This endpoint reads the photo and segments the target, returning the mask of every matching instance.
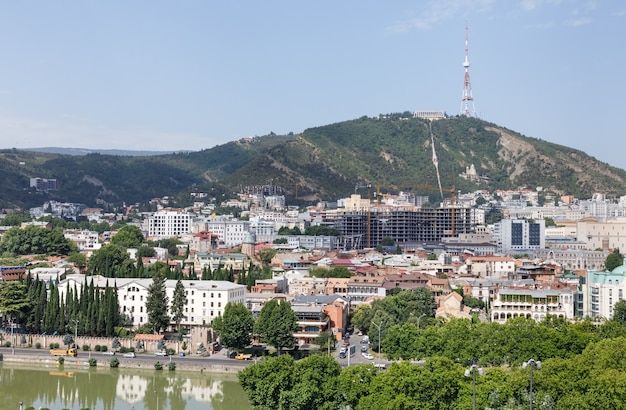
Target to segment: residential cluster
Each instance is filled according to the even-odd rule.
[[[191,328],[207,327],[222,314],[227,303],[244,303],[256,317],[268,299],[288,300],[299,319],[299,328],[293,335],[300,344],[313,343],[322,332],[330,332],[340,341],[348,324],[348,314],[359,305],[373,302],[401,290],[428,288],[437,300],[436,316],[468,318],[476,312],[485,320],[502,323],[518,316],[540,321],[551,315],[571,321],[588,317],[599,321],[612,318],[614,304],[623,299],[626,286],[626,262],[611,271],[604,270],[609,253],[626,247],[626,197],[610,199],[600,193],[583,201],[569,196],[555,197],[542,192],[541,188],[509,191],[457,193],[433,206],[426,206],[430,198],[407,192],[389,194],[356,192],[335,202],[322,202],[304,209],[287,205],[279,187],[247,187],[237,197],[218,202],[207,193],[193,192],[194,205],[178,209],[170,197],[152,199],[156,211],[140,213],[137,206],[126,206],[124,215],[106,213],[103,209],[77,204],[50,202],[30,211],[35,218],[47,215],[112,223],[122,218],[140,228],[147,240],[177,238],[180,257],[171,256],[166,248],[155,247],[155,256],[141,259],[144,267],[162,260],[189,277],[200,278],[205,270],[228,269],[237,275],[260,261],[259,256],[271,249],[271,279],[257,280],[253,287],[226,281],[183,279],[187,300],[182,325]],[[28,271],[42,279],[53,281],[64,275],[58,286],[61,294],[92,280],[97,287],[116,286],[122,312],[135,328],[147,323],[145,303],[152,279],[86,277],[80,269],[61,259],[47,267],[0,266],[0,281],[15,280]],[[63,232],[88,257],[106,245],[117,232],[109,231],[103,233],[74,229]],[[345,267],[353,276],[345,278],[312,277],[311,270],[329,270]],[[309,227],[333,228],[335,235],[305,235]],[[216,207],[240,209],[240,216],[215,214]],[[165,288],[171,299],[177,281],[168,280]],[[479,303],[481,308],[465,306],[463,295]],[[131,258],[137,259],[137,249],[127,249]],[[46,222],[29,222],[46,227]],[[1,235],[10,227],[0,227]]]

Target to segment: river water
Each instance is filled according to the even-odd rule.
[[[0,410],[19,410],[21,401],[23,410],[32,406],[34,409],[47,408],[54,410],[86,410],[194,410],[198,409],[231,410],[250,410],[251,406],[235,375],[210,373],[171,371],[167,370],[92,368],[59,367],[55,364],[38,366],[4,362],[0,364]]]

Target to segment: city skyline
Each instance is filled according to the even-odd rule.
[[[299,133],[311,127],[367,116],[417,110],[439,110],[458,116],[463,91],[466,25],[469,29],[469,56],[473,101],[478,117],[532,137],[578,149],[612,165],[624,168],[618,153],[622,147],[620,119],[626,87],[620,41],[626,31],[626,4],[572,0],[454,0],[415,2],[403,0],[389,5],[371,1],[334,3],[294,4],[289,2],[214,4],[195,1],[175,5],[166,2],[94,3],[55,2],[9,3],[0,6],[0,33],[4,39],[0,79],[0,148],[61,147],[134,150],[199,150],[253,135]]]

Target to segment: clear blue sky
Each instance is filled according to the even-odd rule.
[[[483,119],[536,138],[580,149],[603,161],[624,168],[626,88],[626,1],[545,0],[319,1],[67,1],[49,1],[7,1],[0,4],[0,149],[50,146],[155,150],[199,150],[247,136],[286,133],[363,116],[418,110],[443,110],[454,116],[461,110],[465,30],[468,23],[470,72],[476,110]]]

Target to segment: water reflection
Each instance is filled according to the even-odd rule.
[[[232,410],[247,410],[251,408],[235,375],[227,375],[191,372],[98,368],[76,368],[49,366],[31,367],[10,363],[2,363],[0,367],[0,396],[2,400],[2,408],[19,408],[19,402],[23,400],[25,409],[31,406],[35,408],[68,409],[112,410],[117,409],[153,410],[193,410],[197,409]]]

